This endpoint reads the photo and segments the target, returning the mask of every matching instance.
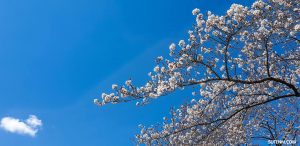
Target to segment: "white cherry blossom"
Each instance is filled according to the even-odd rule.
[[[110,94],[103,93],[101,100],[95,99],[94,103],[101,106],[110,103],[118,103],[134,101],[141,105],[149,104],[151,101],[166,95],[171,96],[173,92],[179,89],[191,91],[191,102],[183,104],[176,109],[172,110],[169,118],[164,118],[162,124],[157,126],[140,126],[141,132],[135,136],[137,144],[154,145],[253,145],[259,140],[266,140],[299,139],[300,101],[299,102],[300,92],[299,86],[300,80],[300,21],[299,17],[300,7],[300,0],[256,0],[251,6],[245,6],[233,3],[223,16],[212,13],[201,14],[199,9],[194,9],[192,13],[196,19],[193,29],[189,31],[187,41],[179,40],[178,47],[173,43],[169,46],[170,56],[158,57],[157,64],[149,74],[150,78],[143,86],[134,85],[131,80],[126,81],[124,86],[113,86],[114,92]]]

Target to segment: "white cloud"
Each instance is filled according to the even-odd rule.
[[[30,115],[25,121],[23,121],[19,119],[11,117],[4,117],[1,119],[0,128],[1,128],[6,131],[13,133],[21,134],[26,135],[28,135],[34,137],[38,131],[39,129],[42,125],[42,121],[39,119],[34,115]]]
[[[30,115],[28,119],[26,121],[27,124],[35,128],[41,126],[42,126],[42,121],[38,119],[35,115]]]

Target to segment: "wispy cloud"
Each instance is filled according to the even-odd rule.
[[[31,115],[24,121],[23,121],[19,119],[11,117],[4,117],[1,119],[0,128],[1,128],[6,131],[13,133],[27,135],[34,137],[37,133],[39,129],[42,125],[42,121],[35,116],[35,115]]]

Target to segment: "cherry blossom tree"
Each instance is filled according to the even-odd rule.
[[[223,16],[216,15],[209,11],[203,15],[198,8],[191,12],[196,18],[196,22],[190,31],[188,40],[179,40],[178,46],[173,43],[169,46],[170,56],[156,58],[157,66],[149,73],[150,79],[144,86],[135,86],[130,79],[123,86],[112,85],[113,93],[109,94],[102,93],[102,100],[94,99],[95,104],[102,106],[109,103],[113,104],[132,101],[137,102],[137,105],[144,105],[159,97],[172,94],[175,90],[190,88],[194,90],[191,95],[191,101],[171,111],[169,116],[159,125],[147,127],[140,125],[141,131],[136,137],[137,144],[156,145],[232,145],[252,144],[257,140],[290,140],[299,139],[300,132],[299,121],[299,103],[300,91],[299,87],[300,73],[300,0],[258,0],[248,7],[233,3]]]

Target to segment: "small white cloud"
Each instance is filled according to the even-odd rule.
[[[30,115],[28,119],[26,121],[27,124],[35,128],[41,126],[42,126],[42,121],[38,119],[35,115]]]
[[[38,131],[39,129],[42,125],[42,121],[39,119],[34,115],[30,115],[28,119],[25,120],[25,122],[19,119],[11,117],[4,117],[1,119],[0,128],[4,129],[6,131],[13,133],[28,135],[34,137]]]

